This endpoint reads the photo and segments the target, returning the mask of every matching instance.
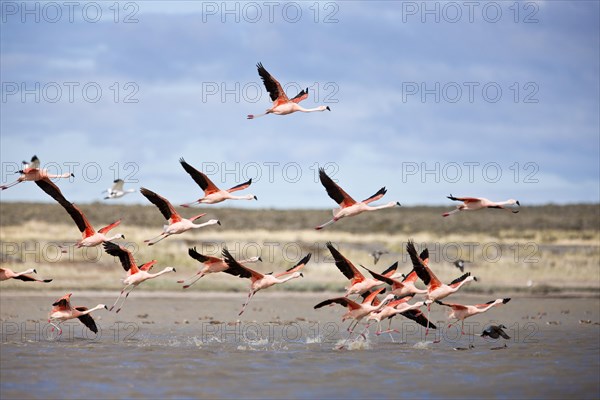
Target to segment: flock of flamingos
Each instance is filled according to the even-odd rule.
[[[430,329],[437,329],[429,320],[432,302],[452,309],[449,318],[454,320],[449,327],[460,321],[462,334],[465,319],[508,302],[511,298],[500,298],[483,304],[469,305],[446,303],[440,301],[458,291],[464,285],[477,279],[468,272],[447,284],[441,283],[429,266],[429,257],[427,248],[418,253],[413,242],[409,241],[406,248],[414,268],[406,275],[396,272],[398,262],[380,274],[362,266],[372,277],[367,277],[329,242],[325,244],[335,260],[335,265],[349,281],[344,296],[328,299],[314,306],[315,310],[328,305],[339,304],[347,309],[341,320],[353,320],[348,328],[349,335],[341,348],[350,340],[358,324],[364,319],[368,321],[359,336],[363,336],[375,321],[378,325],[376,334],[398,332],[391,328],[391,319],[398,314],[410,319],[426,328],[426,337]],[[60,189],[51,179],[72,177],[72,174],[53,175],[41,167],[39,159],[34,155],[30,162],[24,161],[20,177],[14,182],[0,187],[2,191],[24,181],[33,181],[64,208],[74,221],[83,237],[75,244],[78,248],[102,245],[107,254],[118,258],[127,274],[123,282],[125,286],[111,308],[101,303],[92,308],[71,306],[70,293],[55,301],[49,315],[49,323],[61,333],[60,322],[76,318],[96,334],[98,329],[90,313],[100,309],[119,312],[130,293],[144,281],[175,271],[171,266],[157,273],[150,273],[156,259],[138,266],[131,252],[113,241],[124,238],[120,233],[108,237],[109,231],[121,224],[118,220],[96,231],[79,208],[65,198]],[[245,265],[262,260],[257,257],[237,261],[225,247],[222,251],[222,258],[204,255],[191,248],[187,254],[204,265],[197,274],[185,280],[178,280],[186,289],[207,274],[222,272],[241,278],[250,279],[250,290],[239,314],[243,313],[253,296],[259,291],[303,276],[302,270],[310,260],[311,254],[304,256],[298,263],[279,273],[262,274]],[[321,230],[343,218],[355,216],[364,212],[401,206],[397,201],[378,206],[369,205],[386,195],[385,186],[363,201],[357,202],[326,174],[325,170],[320,168],[319,178],[327,193],[340,207],[333,210],[333,218],[314,229]],[[173,235],[219,223],[216,219],[198,224],[193,222],[206,214],[183,218],[166,198],[146,188],[140,188],[141,194],[157,207],[167,222],[161,233],[145,241],[149,247]],[[214,204],[229,200],[258,200],[254,195],[237,196],[232,193],[246,189],[252,184],[252,179],[225,190],[218,188],[208,177],[181,158],[179,163],[204,192],[204,197],[180,206],[190,207],[196,204]],[[322,106],[306,110],[297,104],[308,97],[308,89],[289,100],[279,83],[258,63],[258,71],[274,104],[262,115],[247,115],[249,119],[269,114],[284,115],[296,112],[330,111],[329,107]],[[521,203],[512,199],[502,202],[494,202],[484,198],[468,197],[455,197],[451,195],[447,198],[461,203],[454,210],[444,213],[444,218],[459,211],[469,211],[490,208],[507,210],[516,214]],[[17,273],[7,268],[0,268],[0,281],[11,279],[49,283],[53,279],[39,279],[31,275],[35,269]],[[106,199],[118,198],[135,191],[123,189],[123,180],[116,180],[108,192]],[[503,326],[493,326],[483,332],[482,336],[509,338],[502,330]],[[409,304],[415,295],[424,295],[424,300]],[[382,331],[381,324],[384,319],[390,320],[387,330]],[[421,290],[414,284],[419,280],[427,287]],[[378,297],[386,291],[385,285],[389,286],[388,294],[383,298]],[[427,306],[427,316],[419,309]],[[358,296],[353,301],[349,296]]]

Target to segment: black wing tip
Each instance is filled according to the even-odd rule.
[[[299,261],[297,265],[303,264],[307,264],[311,258],[312,257],[312,253],[308,253],[304,258]]]
[[[465,273],[451,282],[450,285],[458,283],[463,281],[468,277],[472,275],[470,274],[472,273],[469,272]]]

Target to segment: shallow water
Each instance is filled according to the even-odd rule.
[[[467,334],[463,336],[456,327],[446,329],[444,309],[433,307],[432,319],[441,329],[425,338],[424,330],[410,321],[397,318],[392,324],[401,334],[375,336],[375,325],[365,339],[360,338],[339,349],[346,336],[347,323],[341,324],[342,308],[337,306],[313,311],[312,306],[323,299],[322,295],[288,295],[259,293],[239,322],[235,322],[244,294],[189,297],[161,297],[151,294],[132,296],[121,313],[97,312],[94,316],[101,331],[95,336],[76,321],[66,322],[59,340],[44,321],[51,303],[58,296],[10,296],[4,293],[0,296],[2,327],[0,369],[0,398],[120,398],[129,397],[194,398],[432,398],[447,397],[526,398],[553,397],[599,398],[600,394],[600,332],[598,299],[549,299],[515,298],[508,304],[472,318],[465,327]],[[508,341],[484,339],[477,335],[491,322],[504,324],[512,338]],[[74,294],[72,303],[90,305],[113,300],[92,295],[78,297]],[[452,300],[464,303],[482,302],[481,296],[457,297]]]

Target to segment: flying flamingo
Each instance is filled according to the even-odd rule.
[[[191,282],[183,286],[183,289],[187,289],[204,276],[211,273],[216,273],[225,271],[228,267],[228,266],[224,259],[216,257],[203,255],[197,252],[195,247],[188,249],[189,256],[204,264],[204,267],[193,276],[185,280],[178,280],[177,283],[183,283],[189,279],[195,279]],[[255,256],[245,260],[239,261],[240,264],[257,262],[258,261],[262,261],[261,257]]]
[[[354,294],[362,294],[376,287],[384,284],[384,282],[380,280],[365,277],[352,263],[335,248],[331,242],[327,242],[326,245],[334,258],[336,267],[343,273],[346,278],[350,280],[349,286],[345,288],[346,292],[345,297]],[[393,273],[397,266],[396,262],[381,275]]]
[[[149,279],[153,279],[169,272],[176,272],[175,268],[171,267],[167,267],[157,273],[153,274],[148,272],[157,261],[153,260],[138,267],[133,256],[130,251],[123,247],[112,242],[104,242],[104,250],[110,255],[118,257],[123,267],[128,273],[127,277],[122,281],[126,286],[122,289],[118,298],[108,311],[111,311],[115,307],[121,297],[128,288],[130,288],[120,306],[116,311],[118,313],[122,308],[129,294],[141,283]]]
[[[104,192],[107,192],[107,196],[103,198],[106,200],[109,199],[114,199],[122,197],[127,194],[136,192],[136,189],[124,189],[124,180],[120,179],[116,179],[113,184],[111,188],[105,190]]]
[[[38,279],[27,274],[36,273],[38,272],[34,269],[29,269],[25,271],[19,272],[17,273],[10,269],[5,267],[0,269],[0,281],[4,281],[10,279],[15,279],[25,281],[34,281],[39,282],[48,283],[52,281],[52,279]]]
[[[359,322],[372,312],[382,309],[395,295],[389,294],[387,295],[382,302],[380,302],[376,305],[372,305],[378,294],[384,290],[381,288],[370,292],[365,292],[362,294],[363,298],[363,302],[360,304],[346,297],[339,297],[328,299],[314,306],[314,309],[318,309],[331,304],[339,304],[348,308],[348,311],[342,317],[342,323],[347,319],[353,319],[353,320],[347,329],[349,333],[348,337],[340,347],[341,348],[347,343]],[[364,331],[360,335],[364,337]]]
[[[504,209],[512,212],[513,213],[518,213],[520,210],[511,210],[504,207],[507,206],[511,206],[515,205],[520,206],[519,200],[510,199],[506,201],[502,202],[494,202],[485,198],[467,197],[463,197],[459,198],[455,197],[452,194],[446,198],[455,201],[460,201],[464,203],[457,206],[455,210],[441,214],[446,217],[459,211],[472,211],[487,208]]]
[[[57,174],[51,174],[45,169],[40,169],[40,160],[34,155],[29,163],[23,161],[24,168],[18,172],[22,174],[16,181],[9,184],[0,186],[0,190],[4,190],[16,185],[22,182],[27,181],[35,181],[36,183],[42,180],[47,180],[55,178],[65,178],[74,177],[74,174],[70,173]]]
[[[316,227],[315,229],[319,230],[337,221],[342,218],[354,216],[366,211],[372,211],[399,206],[400,206],[400,202],[391,202],[387,204],[379,206],[370,206],[367,204],[380,199],[385,195],[387,191],[385,187],[382,188],[376,193],[370,197],[360,202],[357,202],[351,197],[326,174],[324,168],[319,168],[319,177],[329,196],[331,198],[339,205],[339,208],[333,210],[333,219],[328,222]]]
[[[419,309],[421,307],[425,304],[423,301],[410,304],[408,302],[414,295],[410,295],[398,299],[397,297],[381,309],[370,313],[366,321],[373,321],[378,323],[378,329],[375,335],[379,335],[383,333],[389,333],[393,341],[393,338],[391,332],[401,333],[395,329],[391,329],[391,325],[392,319],[395,315],[400,314],[412,320],[425,327],[429,326],[433,329],[436,329],[436,326],[428,321]],[[388,319],[389,323],[387,331],[382,331],[381,326],[381,320]],[[367,326],[370,327],[372,323]]]
[[[243,196],[237,196],[230,194],[233,192],[246,189],[251,185],[252,179],[226,190],[219,189],[205,174],[191,166],[182,158],[180,158],[180,162],[184,169],[201,188],[204,192],[204,197],[193,202],[180,205],[183,207],[188,207],[194,204],[213,204],[221,202],[228,199],[237,200],[258,200],[255,195],[250,194]]]
[[[59,326],[61,322],[71,319],[77,318],[88,328],[96,334],[98,331],[97,327],[90,313],[98,309],[107,308],[105,304],[99,304],[90,310],[86,307],[72,307],[70,303],[71,292],[57,300],[52,304],[53,308],[50,313],[48,322],[53,326],[52,330],[53,332],[55,327],[59,331],[58,336],[62,335],[62,330]]]
[[[268,72],[266,70],[260,62],[257,65],[259,75],[262,79],[266,89],[269,94],[273,104],[271,108],[267,109],[265,113],[256,115],[248,115],[246,119],[254,119],[268,114],[285,115],[298,111],[305,112],[311,112],[331,110],[328,106],[321,106],[310,109],[306,109],[300,106],[298,103],[308,98],[308,88],[303,90],[290,100],[288,98],[279,82]]]
[[[476,277],[471,276],[469,272],[464,274],[447,285],[442,283],[435,275],[425,262],[418,256],[413,242],[408,240],[407,247],[407,251],[411,259],[415,271],[418,276],[427,286],[427,291],[425,303],[428,308],[428,313],[427,318],[429,321],[431,304],[436,300],[440,300],[459,290],[463,285],[471,281],[477,281]],[[428,327],[426,330],[426,337],[428,333]]]
[[[96,232],[82,211],[74,204],[68,201],[63,195],[59,188],[49,180],[41,180],[36,182],[39,186],[58,202],[69,214],[82,234],[82,239],[76,243],[76,247],[91,247],[96,246],[104,242],[126,237],[122,234],[116,234],[111,237],[107,237],[108,232],[120,224],[122,220],[117,220],[111,224],[100,229]]]
[[[251,281],[251,286],[247,299],[238,315],[242,314],[255,293],[262,289],[265,289],[274,285],[283,283],[296,278],[303,277],[301,270],[308,262],[311,257],[311,253],[308,254],[295,265],[283,272],[274,275],[270,274],[263,274],[244,266],[239,262],[235,260],[228,250],[225,247],[222,252],[225,261],[228,266],[223,272],[242,278],[249,278]],[[282,278],[287,275],[289,276]]]
[[[461,321],[461,334],[464,335],[464,320],[469,317],[485,312],[495,306],[505,304],[511,300],[510,298],[502,298],[490,301],[484,304],[470,305],[465,305],[448,303],[444,303],[436,299],[436,303],[445,306],[450,307],[452,310],[448,318],[450,319],[454,318],[457,320],[447,326],[449,328],[453,325],[459,321]]]
[[[156,206],[168,221],[168,225],[163,225],[163,232],[154,238],[143,241],[151,246],[173,234],[180,234],[189,230],[216,224],[221,225],[220,220],[212,219],[202,224],[194,224],[193,221],[207,214],[204,213],[200,214],[187,219],[181,217],[169,201],[165,198],[145,188],[141,188],[140,191],[146,198]]]
[[[415,286],[415,282],[418,277],[414,269],[401,281],[385,275],[377,273],[361,265],[361,267],[367,270],[371,274],[374,279],[391,285],[392,289],[391,293],[397,296],[402,297],[410,295],[419,294],[426,294],[428,290],[424,289],[420,289]]]

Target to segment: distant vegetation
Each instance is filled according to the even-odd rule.
[[[225,245],[240,259],[260,254],[264,261],[251,266],[264,273],[277,272],[290,266],[308,252],[314,253],[303,278],[273,290],[314,291],[342,291],[348,282],[334,265],[325,244],[329,240],[357,266],[361,264],[380,272],[395,261],[399,261],[399,272],[406,273],[412,268],[405,249],[407,239],[414,239],[420,248],[427,246],[430,251],[430,265],[441,280],[449,282],[461,273],[452,263],[458,258],[466,259],[465,271],[473,272],[480,280],[464,290],[474,292],[568,293],[600,294],[600,205],[584,205],[523,207],[518,215],[500,210],[486,210],[461,213],[445,218],[440,215],[453,207],[405,207],[369,213],[342,220],[322,231],[315,231],[313,227],[331,219],[331,210],[258,210],[217,207],[179,210],[184,217],[208,212],[200,222],[213,218],[221,219],[222,226],[213,226],[170,237],[150,248],[142,242],[160,233],[165,222],[156,207],[96,203],[79,205],[97,230],[121,217],[124,222],[111,233],[122,233],[127,238],[119,242],[131,249],[139,262],[158,259],[157,270],[167,266],[177,267],[177,274],[148,282],[143,290],[183,290],[175,281],[193,275],[201,265],[187,255],[188,248],[195,247],[204,254],[218,256]],[[47,289],[95,289],[120,290],[124,272],[115,258],[108,255],[101,248],[77,249],[70,246],[67,254],[61,254],[57,244],[71,245],[82,237],[67,213],[58,204],[38,203],[0,203],[0,263],[17,271],[35,267],[41,277],[55,278]],[[225,274],[213,274],[203,278],[188,291],[222,290],[227,291],[247,291],[248,282]],[[33,289],[31,285],[9,281],[1,283],[4,289]],[[376,250],[387,250],[376,266],[370,253]]]
[[[503,210],[489,210],[461,213],[445,218],[441,216],[442,212],[453,209],[453,205],[449,203],[448,207],[404,207],[365,214],[343,220],[325,229],[332,232],[367,233],[386,233],[411,235],[417,232],[456,233],[469,233],[480,232],[493,235],[504,230],[598,230],[600,225],[600,205],[596,204],[568,205],[522,206],[520,213],[513,215]],[[331,210],[258,210],[235,208],[206,207],[195,209],[177,209],[185,217],[204,212],[209,214],[201,221],[216,217],[222,221],[222,230],[297,230],[310,229],[332,218]],[[120,205],[100,203],[78,204],[92,224],[107,224],[118,218],[123,218],[123,224],[141,227],[161,227],[164,220],[154,205]],[[4,203],[0,204],[1,226],[18,225],[28,221],[40,221],[52,224],[63,223],[72,223],[68,214],[58,204],[44,203]]]

